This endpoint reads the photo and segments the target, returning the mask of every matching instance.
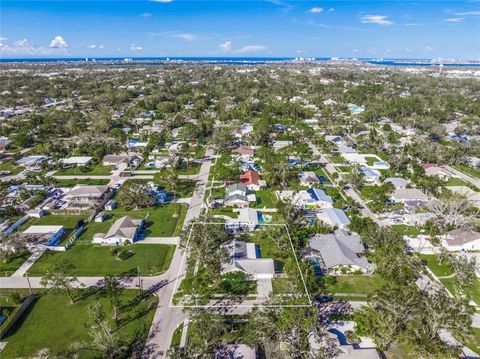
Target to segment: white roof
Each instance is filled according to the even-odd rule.
[[[25,234],[42,234],[57,233],[64,228],[60,225],[33,225],[23,232]]]
[[[258,214],[256,209],[250,208],[242,208],[239,210],[239,214],[238,218],[239,222],[258,224]]]
[[[86,164],[92,160],[92,157],[84,156],[72,156],[74,157],[65,158],[60,161],[65,164]]]

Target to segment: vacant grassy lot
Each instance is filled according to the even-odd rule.
[[[403,235],[412,236],[420,235],[421,233],[419,229],[415,226],[411,226],[402,224],[397,224],[399,225],[392,225],[392,228],[398,233],[403,236]]]
[[[480,170],[479,168],[475,168],[465,165],[459,165],[454,167],[456,168],[456,169],[469,175],[478,178],[480,178]]]
[[[256,203],[254,207],[257,208],[276,208],[277,202],[277,200],[274,192],[270,190],[260,190],[255,192],[256,197],[257,199]]]
[[[137,275],[137,267],[142,275],[157,275],[165,272],[168,268],[175,249],[174,245],[152,244],[136,244],[129,246],[117,247],[121,250],[132,250],[134,253],[129,259],[121,260],[112,254],[113,247],[96,245],[90,244],[78,243],[68,250],[64,252],[45,252],[36,263],[32,266],[28,272],[30,276],[43,276],[47,271],[52,269],[58,262],[65,259],[72,263],[75,267],[69,274],[73,276],[93,276],[116,275],[133,276]]]
[[[419,254],[420,258],[424,261],[425,261],[430,270],[437,276],[441,277],[444,276],[448,276],[452,274],[453,272],[447,265],[439,263],[436,255],[434,254],[429,255],[425,254]]]
[[[331,285],[327,285],[327,291],[330,293],[337,293],[360,294],[370,294],[375,290],[380,288],[384,283],[383,279],[375,275],[371,276],[355,275],[349,276],[336,276],[336,283]]]
[[[73,187],[80,184],[83,185],[107,185],[111,181],[107,179],[93,179],[87,178],[89,179],[58,179],[57,178],[56,183],[58,187]]]
[[[104,166],[101,164],[92,165],[87,167],[81,166],[77,166],[61,169],[54,174],[58,175],[110,175],[112,170],[114,169],[114,166]]]
[[[31,307],[25,314],[23,319],[15,330],[3,340],[8,343],[1,353],[2,359],[25,357],[32,357],[43,348],[49,348],[50,354],[60,357],[71,357],[67,354],[70,350],[82,358],[98,358],[106,356],[97,350],[92,344],[92,339],[89,333],[90,329],[88,323],[88,306],[96,301],[101,303],[106,313],[106,317],[111,322],[112,310],[109,298],[84,290],[78,294],[85,296],[72,305],[67,296],[62,294],[43,294]],[[120,297],[120,308],[122,319],[119,324],[116,332],[124,342],[127,348],[124,357],[131,357],[131,352],[127,349],[136,342],[142,346],[145,342],[158,300],[154,295],[144,298],[137,298],[138,290],[123,290]]]

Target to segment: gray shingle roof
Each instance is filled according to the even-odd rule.
[[[338,229],[333,234],[317,235],[311,238],[309,242],[309,247],[313,252],[317,252],[321,257],[327,269],[340,265],[356,265],[363,268],[368,269],[371,267],[365,257],[359,257],[357,253],[364,253],[364,248],[359,235],[350,235],[345,231]]]

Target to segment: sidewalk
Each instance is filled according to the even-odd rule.
[[[44,248],[42,249],[38,249],[20,266],[11,277],[23,277],[30,268],[40,257],[45,251],[46,249]]]

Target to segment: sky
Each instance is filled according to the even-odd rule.
[[[121,0],[99,1],[76,0],[64,1],[18,1],[1,0],[0,5],[0,58],[87,57],[91,58],[112,57],[198,56],[213,57],[341,57],[480,59],[480,0],[450,1],[431,1],[427,0],[409,1],[290,1],[286,0],[202,1],[173,0],[131,1]]]

